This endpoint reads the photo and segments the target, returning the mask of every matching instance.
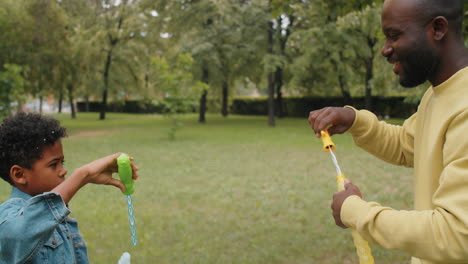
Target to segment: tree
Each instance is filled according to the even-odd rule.
[[[0,62],[0,70],[6,63],[24,65],[26,64],[33,48],[31,38],[34,34],[32,18],[25,7],[31,1],[21,0],[5,0],[0,2]]]
[[[86,0],[70,0],[68,1],[62,1],[58,2],[60,6],[64,11],[66,15],[66,19],[64,24],[65,34],[62,40],[63,44],[58,64],[59,68],[59,83],[57,89],[59,93],[59,112],[64,97],[66,97],[71,109],[71,118],[76,119],[75,99],[76,89],[85,83],[88,76],[87,71],[93,63],[91,54],[92,48],[86,29],[90,27],[85,24],[90,20],[88,14],[92,11]]]
[[[279,117],[283,117],[282,100],[283,93],[282,92],[285,76],[286,67],[289,63],[290,58],[286,52],[287,43],[294,29],[296,17],[294,6],[302,4],[303,0],[291,0],[287,1],[273,0],[268,1],[269,16],[271,17],[272,21],[268,30],[271,31],[271,35],[269,39],[270,58],[264,63],[269,65],[274,71],[270,74],[274,75],[268,77],[272,83],[268,85],[269,89],[273,89],[269,93],[276,94],[276,104],[269,102],[269,108],[276,108],[268,111],[274,113]],[[270,125],[274,119],[269,115]]]
[[[272,65],[266,61],[265,66],[268,78],[268,88],[267,86],[268,94],[268,101],[267,99],[268,107],[267,105],[268,113],[268,125],[272,127],[276,126],[275,125],[274,96],[275,89],[274,84],[274,71],[276,71],[278,67],[274,63],[272,67]],[[267,29],[268,35],[268,55],[274,58],[274,40],[273,42],[274,29],[273,22],[269,20]],[[268,58],[270,57],[266,57],[264,58]]]
[[[212,88],[209,92],[215,93],[221,97],[221,112],[223,116],[228,116],[228,106],[229,94],[235,81],[243,78],[247,78],[255,82],[260,82],[262,75],[262,65],[258,63],[261,59],[264,51],[265,44],[260,42],[267,40],[264,35],[266,22],[262,5],[256,1],[238,1],[232,0],[226,1],[202,0],[200,1],[181,1],[171,2],[160,14],[172,22],[166,28],[172,39],[181,43],[181,50],[192,54],[195,60],[194,71],[196,78],[205,82]],[[202,93],[200,102],[205,102],[206,93]],[[201,105],[200,110],[207,108]]]
[[[300,11],[300,29],[292,36],[293,40],[289,51],[296,55],[293,64],[293,83],[310,91],[314,94],[325,95],[333,95],[340,93],[348,104],[352,102],[351,91],[360,87],[359,82],[360,76],[364,74],[364,89],[366,97],[367,107],[371,107],[371,96],[372,80],[374,76],[374,61],[380,49],[379,40],[381,40],[380,25],[380,5],[365,5],[352,1],[340,3],[334,1],[324,2],[318,1],[314,3],[306,5],[305,11]],[[310,26],[315,24],[319,26]]]
[[[297,30],[292,34],[288,52],[294,59],[291,65],[292,79],[291,86],[295,86],[300,93],[306,93],[318,95],[334,95],[340,92],[347,102],[351,102],[351,94],[349,90],[350,81],[354,79],[352,74],[355,63],[355,51],[344,47],[348,37],[344,31],[338,28],[336,21],[337,17],[335,8],[331,9],[330,6],[333,2],[326,2],[319,1],[312,3],[307,3],[295,6],[297,17]],[[339,90],[335,88],[339,86]]]
[[[372,108],[372,90],[371,81],[374,76],[374,61],[380,50],[380,46],[378,46],[379,36],[381,29],[379,21],[380,21],[381,7],[378,7],[374,4],[368,6],[361,10],[351,12],[337,20],[337,26],[344,31],[350,33],[346,36],[354,36],[349,38],[347,44],[356,50],[356,57],[362,61],[365,67],[365,108],[371,110]]]
[[[39,111],[42,112],[42,107],[43,97],[54,92],[54,88],[58,86],[57,72],[58,62],[62,54],[63,48],[63,40],[65,36],[65,29],[63,25],[65,24],[66,16],[55,0],[35,0],[26,3],[26,9],[32,20],[32,28],[34,32],[31,36],[32,48],[27,59],[25,67],[25,73],[29,82],[27,88],[32,95],[39,97],[40,102]]]
[[[0,9],[0,30],[2,33],[0,39],[0,71],[4,64],[15,64],[21,66],[21,74],[26,80],[23,93],[31,94],[40,98],[46,94],[52,93],[57,85],[57,61],[60,56],[61,44],[61,40],[64,35],[63,25],[65,17],[63,12],[55,0],[33,0],[29,1],[21,0],[15,1],[7,0],[1,2]]]
[[[171,43],[176,44],[181,52],[191,53],[194,59],[193,70],[195,78],[206,84],[206,89],[202,90],[199,101],[199,123],[206,123],[207,98],[209,92],[215,92],[210,89],[213,85],[215,77],[212,73],[213,69],[212,61],[216,58],[206,50],[212,48],[211,43],[206,43],[205,38],[214,23],[214,19],[217,15],[216,4],[212,1],[199,1],[195,2],[185,1],[174,1],[166,3],[162,6],[153,3],[153,7],[159,11],[158,16],[161,20],[170,21],[170,23],[163,24],[160,28],[164,28],[164,32],[169,32],[170,39]]]
[[[5,71],[1,72],[0,70],[0,117],[10,114],[11,110],[11,106],[13,102],[17,102],[19,107],[25,98],[24,93],[24,89],[25,81],[21,74],[21,67],[17,65],[11,64],[4,64]]]
[[[99,119],[104,120],[107,109],[107,103],[110,92],[110,88],[112,84],[116,84],[127,83],[130,79],[133,83],[140,81],[135,66],[138,65],[140,56],[147,56],[138,53],[138,48],[143,41],[144,27],[144,22],[141,15],[145,12],[140,7],[140,1],[124,0],[102,0],[88,3],[94,8],[93,16],[88,16],[91,22],[87,31],[93,33],[91,40],[95,60],[102,60],[100,73],[102,77],[102,98],[101,109]],[[113,90],[114,94],[117,91]]]
[[[194,99],[201,90],[206,89],[206,84],[195,81],[191,72],[193,63],[193,59],[191,54],[186,53],[184,54],[179,54],[176,61],[171,64],[164,58],[152,57],[152,67],[156,74],[156,86],[160,93],[167,99],[163,101],[165,107],[167,110],[166,115],[171,121],[172,126],[168,134],[170,140],[175,140],[177,129],[183,125],[178,118],[177,113],[183,113],[189,111],[191,107],[188,100]]]

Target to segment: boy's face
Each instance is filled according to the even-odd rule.
[[[41,158],[34,162],[31,169],[24,169],[24,176],[26,179],[27,183],[23,186],[22,191],[33,196],[50,191],[65,180],[65,176],[67,172],[63,166],[64,158],[62,145],[60,140],[53,145],[44,147]]]

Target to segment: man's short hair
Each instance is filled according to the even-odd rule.
[[[462,28],[464,17],[464,0],[415,0],[418,2],[417,5],[418,11],[421,12],[421,19],[427,22],[434,18],[438,16],[443,16],[449,21],[449,25],[455,33],[461,36],[462,34]]]

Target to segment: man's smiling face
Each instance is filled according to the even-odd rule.
[[[401,0],[387,0],[383,6],[382,17],[382,29],[386,37],[386,41],[382,50],[382,55],[386,57],[389,62],[393,64],[393,71],[399,75],[400,84],[405,87],[414,87],[425,82],[434,72],[439,63],[437,51],[431,44],[428,39],[426,27],[429,21],[421,21],[415,1]]]

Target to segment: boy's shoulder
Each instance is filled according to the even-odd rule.
[[[21,208],[23,208],[27,201],[25,199],[16,197],[14,198],[10,197],[9,199],[1,204],[0,205],[0,225],[4,222],[13,217],[19,214],[21,210]]]
[[[25,193],[17,188],[16,187],[12,187],[11,193],[8,201],[14,199],[28,200],[28,199],[32,198],[32,196],[26,193]]]
[[[0,214],[1,216],[4,212],[6,210],[23,206],[31,196],[25,193],[14,187],[13,186],[9,199],[4,202],[0,204]]]

